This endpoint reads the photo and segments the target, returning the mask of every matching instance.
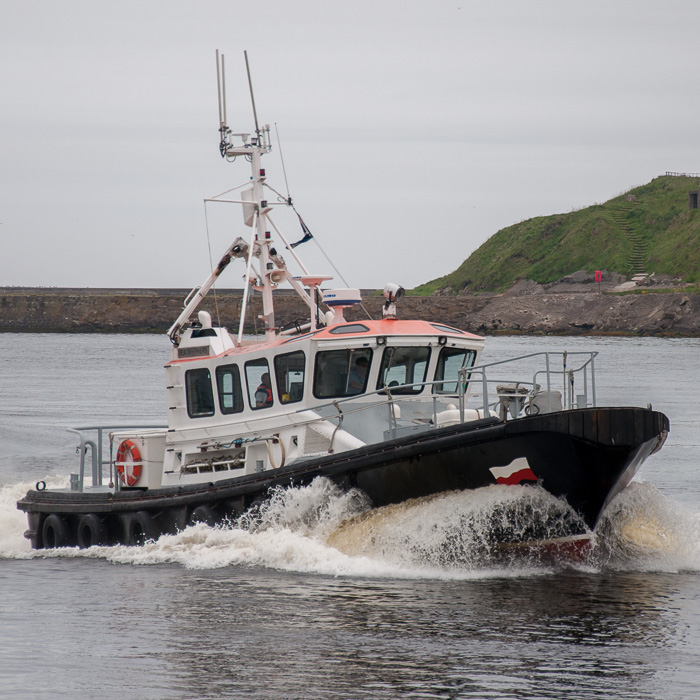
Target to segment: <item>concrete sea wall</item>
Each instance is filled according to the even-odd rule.
[[[536,293],[520,293],[417,297],[407,296],[399,304],[399,317],[433,320],[480,334],[502,333],[659,335],[700,337],[700,295],[681,291],[651,292],[625,295],[588,291],[569,293],[540,292]],[[0,287],[0,332],[165,332],[181,312],[188,289],[89,289]],[[219,290],[208,295],[201,307],[210,312],[215,323],[224,325],[234,332],[238,329],[242,290]],[[308,310],[293,292],[285,291],[276,296],[277,325],[288,327],[308,321]],[[374,318],[381,318],[382,298],[376,290],[364,290],[364,309],[356,307],[347,316],[355,321],[367,317],[365,310]],[[246,332],[253,332],[263,326],[257,317],[262,311],[260,294],[254,293],[250,301]]]

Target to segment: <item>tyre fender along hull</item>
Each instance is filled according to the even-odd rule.
[[[190,522],[220,520],[238,515],[277,486],[306,485],[319,476],[326,476],[345,488],[357,487],[365,492],[376,507],[445,491],[473,489],[498,483],[498,467],[525,463],[531,475],[527,481],[536,482],[553,495],[565,499],[592,531],[611,499],[628,484],[647,456],[660,447],[670,427],[667,417],[659,412],[637,408],[578,409],[523,418],[505,423],[494,418],[446,427],[362,448],[299,462],[280,468],[205,485],[151,490],[127,489],[114,493],[30,491],[17,505],[28,513],[29,529],[25,534],[36,548],[43,546],[43,523],[50,514],[59,514],[69,526],[86,513],[95,513],[113,523],[115,516],[132,517],[139,512],[146,513],[154,525],[148,532],[160,534],[184,529]],[[111,541],[131,542],[134,538],[121,519],[122,535],[114,524],[109,525]],[[149,521],[139,526],[148,529]]]

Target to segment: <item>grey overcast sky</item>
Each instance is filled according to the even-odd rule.
[[[409,287],[450,272],[498,229],[530,217],[568,211],[608,199],[667,171],[700,172],[700,91],[697,87],[700,4],[693,0],[348,0],[165,1],[157,0],[0,0],[0,286],[191,287],[205,280],[210,268],[209,243],[215,262],[235,235],[249,236],[239,211],[221,204],[204,208],[203,199],[248,179],[247,163],[225,163],[218,155],[215,48],[226,54],[229,126],[236,132],[253,129],[242,52],[248,50],[260,122],[278,126],[291,194],[299,212],[351,287],[378,287],[390,280]],[[297,249],[313,273],[330,272],[319,249],[312,241]],[[266,164],[270,183],[285,192],[277,143]],[[244,270],[240,262],[223,276],[220,286],[240,287]],[[277,217],[292,241],[302,235],[293,217]]]

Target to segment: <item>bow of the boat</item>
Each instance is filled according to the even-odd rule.
[[[648,456],[661,448],[670,429],[669,419],[663,413],[649,409],[634,407],[615,407],[611,408],[589,408],[528,417],[508,423],[505,428],[506,434],[515,440],[526,442],[533,447],[527,459],[543,487],[555,495],[564,497],[592,530],[608,505],[630,482]]]

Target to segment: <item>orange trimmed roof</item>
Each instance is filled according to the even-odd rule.
[[[381,320],[367,320],[348,322],[326,327],[314,334],[314,339],[336,339],[340,337],[350,337],[368,335],[393,336],[404,335],[427,335],[431,336],[440,335],[451,335],[481,340],[482,337],[439,323],[420,320],[399,320],[383,319]],[[337,329],[346,327],[349,331],[352,326],[358,326],[357,332],[337,333]],[[369,330],[362,330],[360,326],[364,326]]]
[[[238,347],[229,349],[218,356],[234,356],[275,347],[311,336],[316,340],[334,340],[378,336],[446,336],[466,338],[476,340],[483,340],[482,336],[475,335],[443,324],[418,320],[384,320],[371,320],[353,321],[326,327],[316,331],[295,336],[278,338],[271,342],[248,342]],[[172,360],[167,364],[175,364],[206,359],[212,359],[213,356],[201,357],[183,358]],[[344,332],[337,332],[341,329],[348,329]]]

